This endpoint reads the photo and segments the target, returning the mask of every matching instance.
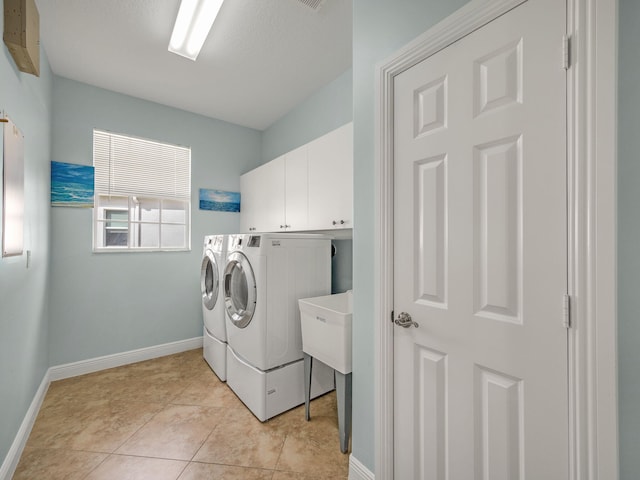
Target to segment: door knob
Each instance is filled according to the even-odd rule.
[[[400,326],[404,328],[409,328],[413,326],[417,328],[419,327],[418,323],[412,320],[412,318],[409,314],[405,312],[401,312],[397,318],[394,321],[395,324]]]

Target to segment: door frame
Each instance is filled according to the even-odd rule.
[[[567,74],[568,218],[568,292],[571,297],[571,327],[569,331],[569,480],[607,480],[618,478],[618,429],[616,283],[617,109],[617,0],[567,0],[567,24],[570,64]],[[393,344],[394,327],[390,319],[393,303],[393,103],[394,77],[478,28],[528,0],[473,0],[398,51],[376,67],[376,96],[375,167],[376,171],[375,280],[375,471],[377,480],[394,479]]]

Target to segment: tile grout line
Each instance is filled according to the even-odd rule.
[[[161,412],[166,408],[167,404],[165,404],[153,414],[150,417],[147,421],[142,423],[136,430],[117,446],[112,453],[112,455],[114,454],[121,455],[116,452],[121,448],[139,432],[143,428],[157,416]],[[147,404],[154,404],[157,402],[144,402]]]
[[[82,477],[84,479],[83,480],[89,477],[89,475],[90,475],[108,460],[112,455],[113,454],[107,454],[105,458],[100,462],[94,468],[89,471]],[[93,453],[97,453],[95,452],[90,452]]]
[[[189,461],[188,464],[213,465],[223,467],[227,467],[237,469],[249,470],[253,470],[267,472],[275,472],[297,473],[299,472],[287,471],[278,471],[271,468],[260,467],[258,466],[253,466],[241,465],[229,463],[214,462],[196,461]]]
[[[218,428],[220,427],[221,423],[217,423],[216,425],[201,444],[197,450],[188,462],[188,464],[194,463],[212,465],[216,465],[235,468],[243,468],[259,470],[264,471],[271,471],[273,476],[276,472],[275,466],[272,468],[266,468],[262,467],[241,465],[221,462],[215,462],[195,461],[194,459],[197,455],[204,445]],[[279,459],[283,449],[284,445],[284,440],[277,458]],[[215,408],[220,408],[218,407],[212,407]],[[286,440],[286,434],[285,437]],[[276,463],[277,466],[277,460]]]
[[[278,468],[279,463],[281,458],[284,451],[284,447],[288,438],[290,434],[290,433],[287,428],[287,431],[284,437],[280,451],[278,455],[278,458],[275,463],[273,470],[275,476],[275,472],[279,471]]]
[[[218,427],[221,424],[217,423],[216,424],[206,437],[199,446],[194,453],[189,461],[189,463],[193,462],[195,460],[193,460],[213,433]]]
[[[184,466],[180,472],[177,476],[175,480],[179,480],[180,478],[188,467],[189,466],[191,462],[190,461],[186,461]]]

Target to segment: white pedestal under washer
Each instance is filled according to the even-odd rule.
[[[220,380],[226,381],[226,354],[227,338],[225,317],[224,292],[222,281],[226,260],[228,235],[211,235],[204,238],[203,257],[201,265],[201,285],[203,320],[204,324],[203,333],[203,356]]]
[[[227,383],[256,416],[262,421],[304,402],[304,379],[301,328],[298,299],[329,294],[331,286],[331,242],[329,237],[309,234],[270,233],[229,235],[227,263],[224,273],[224,289],[228,346],[227,362],[228,366]],[[334,389],[333,370],[319,365],[314,371],[314,397]]]

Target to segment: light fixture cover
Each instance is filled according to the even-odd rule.
[[[168,48],[169,51],[185,57],[195,61],[220,10],[223,0],[181,0],[180,6]]]

